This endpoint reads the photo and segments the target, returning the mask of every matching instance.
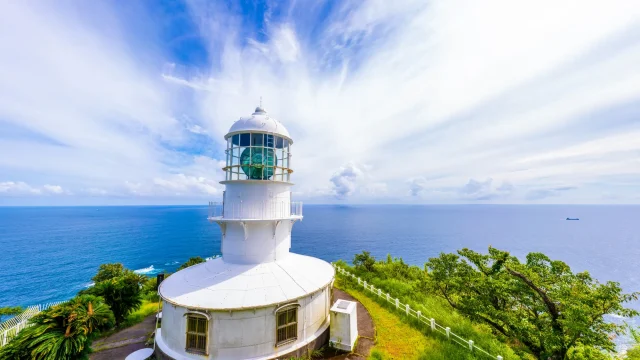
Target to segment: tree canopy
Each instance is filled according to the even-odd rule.
[[[142,303],[142,287],[148,279],[143,275],[137,274],[130,270],[123,267],[122,264],[117,263],[113,264],[104,264],[100,266],[97,274],[92,279],[96,282],[93,287],[81,291],[81,294],[89,294],[102,297],[111,309],[115,317],[115,321],[117,325],[121,324],[129,313],[138,308]]]
[[[11,341],[4,347],[0,349],[0,360],[19,360],[24,359],[47,360],[72,359],[88,359],[89,348],[92,340],[100,331],[110,328],[114,322],[114,317],[108,306],[104,302],[102,298],[90,295],[80,295],[69,301],[43,311],[30,319],[32,326],[25,328]]]
[[[6,317],[11,317],[15,315],[19,314],[25,310],[21,307],[19,306],[15,306],[13,307],[0,307],[0,322],[4,321],[5,316]]]
[[[186,262],[181,265],[178,269],[178,271],[197,264],[205,262],[205,261],[202,257],[198,256],[194,257],[192,257]]]
[[[529,253],[523,263],[507,252],[490,247],[487,254],[481,254],[465,248],[454,254],[442,254],[438,257],[429,259],[426,265],[429,273],[426,278],[429,289],[446,300],[451,306],[472,319],[485,323],[504,336],[525,345],[531,353],[540,359],[566,359],[571,349],[573,353],[593,354],[603,351],[615,351],[615,346],[610,335],[623,333],[625,327],[605,321],[604,315],[611,314],[627,317],[639,315],[636,311],[623,307],[624,303],[638,298],[638,293],[624,294],[619,284],[615,282],[598,283],[587,272],[573,273],[565,262],[555,261],[540,253]]]
[[[125,275],[126,272],[131,270],[126,269],[121,263],[108,263],[106,264],[101,264],[96,275],[92,279],[93,283],[97,283],[115,278],[120,276]]]

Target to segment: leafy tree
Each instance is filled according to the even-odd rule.
[[[632,348],[628,350],[626,355],[627,355],[626,359],[629,360],[640,360],[640,328],[636,329],[634,329],[630,327],[629,330],[630,330],[630,334],[634,340],[636,344],[635,347]]]
[[[142,303],[142,285],[146,282],[146,278],[127,269],[122,275],[98,282],[92,287],[81,292],[84,294],[89,294],[102,297],[109,306],[115,317],[116,326],[121,324],[129,313],[139,308]]]
[[[11,317],[18,314],[22,313],[24,310],[22,307],[18,306],[13,306],[15,307],[0,307],[0,322],[4,321],[4,317]]]
[[[181,265],[178,269],[178,271],[197,264],[205,262],[205,261],[202,257],[198,256],[194,257],[191,257],[188,261]]]
[[[604,321],[603,314],[614,314],[626,317],[638,315],[636,311],[623,307],[624,303],[638,298],[638,293],[624,294],[618,283],[610,282],[602,284],[593,279],[587,272],[573,273],[567,264],[560,261],[553,261],[541,253],[529,253],[524,264],[506,252],[489,247],[489,253],[485,255],[466,249],[461,250],[456,254],[442,254],[438,257],[429,259],[426,265],[430,272],[427,280],[429,288],[448,302],[451,306],[472,319],[488,324],[497,332],[514,341],[525,345],[531,353],[539,359],[566,360],[569,354],[577,356],[577,349],[584,354],[594,354],[600,351],[615,351],[615,346],[610,337],[611,333],[621,334],[625,327]]]
[[[99,269],[96,275],[92,279],[93,283],[97,283],[108,280],[125,275],[129,270],[125,268],[121,263],[109,263],[100,265]]]
[[[367,251],[364,251],[360,254],[356,254],[354,257],[353,264],[358,270],[362,269],[371,272],[375,271],[374,266],[376,262],[375,258]]]
[[[157,291],[157,278],[151,278],[146,281],[142,287],[141,291],[142,293],[142,299],[150,301],[155,302],[159,301],[159,297]]]
[[[114,320],[113,314],[102,298],[89,295],[81,295],[65,303],[49,308],[30,319],[32,326],[24,329],[8,344],[0,350],[0,360],[14,360],[23,359],[46,360],[87,359],[91,342],[99,332],[113,326]]]

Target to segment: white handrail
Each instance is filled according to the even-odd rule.
[[[502,360],[503,356],[495,356],[490,354],[476,345],[472,340],[467,340],[452,332],[451,332],[449,327],[444,327],[436,323],[435,319],[426,317],[419,311],[412,310],[409,304],[404,304],[397,298],[395,298],[388,293],[383,293],[381,289],[377,289],[372,285],[368,284],[360,278],[335,264],[332,264],[338,273],[357,280],[357,284],[362,286],[366,290],[370,292],[374,295],[390,303],[399,311],[407,316],[410,316],[416,318],[422,323],[428,326],[431,330],[445,335],[451,341],[466,348],[473,353],[478,352],[486,355],[495,360]]]

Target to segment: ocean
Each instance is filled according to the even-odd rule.
[[[449,205],[429,206],[407,205],[305,205],[304,220],[294,225],[291,251],[333,261],[340,259],[350,261],[355,253],[367,250],[379,259],[390,255],[403,258],[407,263],[422,266],[428,258],[465,247],[485,252],[489,245],[522,257],[531,252],[542,252],[554,259],[565,261],[575,271],[588,271],[600,281],[617,280],[626,292],[640,291],[640,206],[488,205]],[[207,222],[207,206],[127,206],[123,207],[0,207],[0,306],[37,304],[68,299],[78,291],[91,285],[91,278],[101,263],[120,262],[129,268],[150,276],[162,271],[174,271],[191,256],[209,257],[220,254],[220,231],[217,225]],[[566,221],[567,217],[577,217],[580,221]],[[640,302],[630,305],[640,311]]]

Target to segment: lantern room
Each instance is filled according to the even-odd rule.
[[[258,107],[250,117],[243,117],[234,123],[229,132],[225,137],[227,144],[226,152],[225,181],[245,180],[289,182],[291,172],[291,153],[290,149],[293,142],[284,126],[278,121],[268,115],[264,109]]]

